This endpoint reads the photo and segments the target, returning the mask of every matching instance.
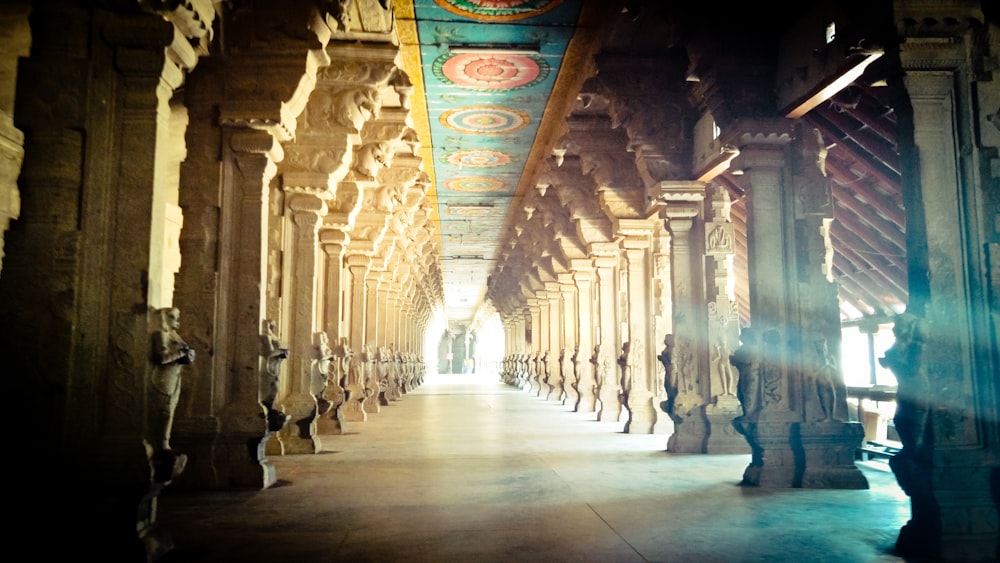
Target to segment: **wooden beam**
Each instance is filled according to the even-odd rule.
[[[834,181],[833,186],[833,192],[836,202],[847,211],[859,217],[877,231],[905,254],[905,234],[901,226],[884,218],[870,207],[856,198],[853,193]]]
[[[894,147],[886,146],[884,140],[859,128],[856,124],[844,116],[828,109],[817,108],[815,112],[808,117],[807,121],[821,129],[825,135],[840,136],[842,142],[850,140],[893,172],[898,175],[900,171],[899,158]]]

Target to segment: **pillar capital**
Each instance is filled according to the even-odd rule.
[[[352,268],[360,268],[358,267],[369,268],[371,265],[372,261],[371,257],[364,254],[356,253],[348,253],[345,260],[347,265]]]
[[[350,242],[350,237],[348,233],[335,228],[327,228],[324,223],[319,232],[319,240],[324,246],[324,247],[332,250],[339,246],[341,248],[340,252],[342,252]]]
[[[294,192],[287,197],[286,202],[287,208],[297,214],[299,213],[323,215],[327,212],[327,206],[324,200],[316,194],[304,192]]]

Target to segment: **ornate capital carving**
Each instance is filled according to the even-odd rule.
[[[262,154],[268,156],[273,162],[279,162],[283,159],[284,155],[282,148],[280,144],[273,135],[268,132],[260,130],[235,131],[230,138],[230,148],[236,152],[252,154]]]

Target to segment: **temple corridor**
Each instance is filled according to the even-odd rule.
[[[365,423],[362,432],[324,438],[320,455],[275,457],[279,483],[265,490],[183,493],[173,490],[161,498],[160,524],[174,537],[175,549],[163,559],[170,562],[403,561],[461,562],[512,561],[759,561],[834,562],[903,561],[887,553],[909,515],[909,504],[884,461],[858,462],[872,488],[865,490],[777,490],[737,486],[750,455],[689,455],[664,453],[667,435],[622,434],[622,422],[597,422],[594,413],[576,413],[564,405],[499,382],[495,374],[429,376],[424,384]]]
[[[1,0],[0,21],[0,355],[14,410],[9,449],[17,459],[12,536],[31,546],[30,560],[124,562],[523,561],[925,561],[1000,562],[1000,7],[996,0],[825,0],[785,3],[622,0]]]

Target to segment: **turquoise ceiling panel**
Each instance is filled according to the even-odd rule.
[[[467,289],[457,286],[472,283],[482,291],[499,250],[498,234],[502,230],[553,87],[580,11],[581,0],[414,0],[414,4],[430,127],[439,215],[442,225],[443,276],[446,294],[463,295],[463,302],[468,301]]]

